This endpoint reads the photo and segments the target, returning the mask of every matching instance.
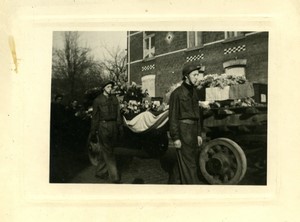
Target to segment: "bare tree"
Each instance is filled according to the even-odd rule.
[[[95,83],[95,80],[101,82],[102,80],[103,69],[101,63],[96,62],[91,54],[91,49],[87,47],[83,47],[79,45],[79,40],[80,36],[78,32],[64,32],[64,45],[62,49],[53,49],[52,74],[52,79],[57,79],[64,80],[68,87],[68,93],[71,99],[73,99],[75,95],[75,90],[80,89],[84,90],[83,88],[89,87],[91,83]]]
[[[119,45],[117,48],[112,49],[108,49],[108,48],[104,46],[107,55],[104,55],[104,59],[102,63],[103,67],[107,70],[110,79],[114,80],[117,84],[121,84],[125,82],[127,82],[127,72],[126,74],[127,66],[127,54],[125,50],[120,49]]]

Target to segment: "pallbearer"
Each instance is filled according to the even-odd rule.
[[[115,95],[110,94],[114,85],[114,81],[105,81],[102,86],[103,93],[98,96],[94,101],[93,105],[93,109],[91,131],[91,137],[93,141],[98,136],[101,149],[99,155],[99,161],[96,172],[96,176],[105,179],[108,175],[111,182],[116,183],[120,183],[120,177],[117,170],[114,152],[113,148],[115,143],[117,139],[119,126],[121,123],[119,104],[118,100]]]
[[[183,79],[182,85],[175,89],[170,96],[169,109],[170,134],[177,149],[177,156],[182,184],[197,184],[198,182],[196,159],[196,148],[202,144],[199,110],[198,98],[195,86],[199,75],[200,66],[193,64],[185,64],[182,71]]]

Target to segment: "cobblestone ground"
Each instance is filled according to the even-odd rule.
[[[121,175],[121,182],[125,184],[139,183],[152,184],[168,184],[168,174],[161,168],[160,163],[158,159],[146,159],[135,157],[134,156],[131,160],[123,161],[122,165],[123,166],[119,167]],[[94,176],[95,172],[95,166],[90,166],[78,173],[78,175],[73,178],[70,182],[73,183],[107,183],[107,180],[97,178]]]
[[[118,159],[118,163],[122,163],[118,167],[120,171],[121,175],[121,182],[124,184],[168,184],[169,176],[167,172],[162,169],[159,159],[148,159],[136,157],[126,158]],[[266,176],[266,171],[265,160],[257,161],[260,157],[260,152],[248,152],[248,165],[246,173],[242,181],[240,181],[239,185],[267,185]],[[92,164],[87,164],[87,166],[76,174],[75,176],[66,182],[69,183],[107,183],[110,181],[101,179],[95,177],[95,171],[96,167],[91,165]],[[205,180],[199,183],[202,184],[206,184]],[[179,184],[178,180],[175,184]]]
[[[122,183],[129,184],[135,183],[138,184],[168,184],[169,174],[162,167],[159,159],[149,159],[137,157],[118,156],[117,160],[118,166],[122,179]],[[54,183],[108,183],[109,181],[101,179],[95,177],[95,171],[96,167],[91,164],[88,159],[87,153],[83,152],[79,153],[76,151],[65,150],[62,154],[61,158],[55,162],[57,175],[51,182]],[[243,180],[238,185],[267,185],[266,177],[267,179],[266,172],[267,172],[266,165],[266,153],[264,152],[265,148],[259,148],[253,149],[250,148],[245,150],[247,158],[247,170]],[[166,159],[161,162],[166,163]],[[204,180],[201,184],[206,184]],[[179,184],[178,180],[175,184]]]
[[[87,134],[89,127],[83,125],[85,127],[71,127],[71,129],[76,129],[58,137],[53,136],[51,140],[50,161],[50,177],[49,179],[50,183],[107,183],[107,180],[100,179],[95,177],[95,166],[92,166],[88,157],[87,148]],[[119,170],[122,178],[122,183],[129,184],[135,183],[154,184],[168,184],[169,176],[165,170],[168,166],[176,161],[176,156],[172,155],[172,161],[169,161],[168,158],[162,160],[162,167],[159,159],[149,159],[133,156],[124,158],[123,155],[127,152],[120,152],[117,161]],[[239,184],[242,185],[267,185],[266,175],[267,169],[267,144],[259,142],[259,140],[256,142],[252,140],[250,141],[244,141],[246,145],[242,147],[246,155],[247,161],[247,170],[245,176]],[[170,149],[174,148],[170,140],[168,152],[166,153],[175,153]],[[201,184],[206,183],[202,178]],[[82,125],[80,122],[77,126]],[[175,184],[179,183],[178,180]]]

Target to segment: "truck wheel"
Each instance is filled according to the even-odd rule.
[[[237,184],[242,180],[246,172],[247,166],[247,161],[243,150],[238,144],[231,140],[227,138],[218,138],[208,142],[203,148],[200,153],[199,160],[200,170],[204,178],[211,184],[219,184],[223,185],[230,184],[232,185]]]

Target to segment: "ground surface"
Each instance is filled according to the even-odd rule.
[[[162,168],[160,159],[152,159],[133,157],[118,156],[117,158],[119,171],[120,171],[122,179],[122,183],[129,184],[135,183],[142,184],[168,184],[169,176],[167,172]],[[60,153],[62,158],[55,162],[59,167],[60,170],[56,170],[57,172],[52,182],[61,183],[108,183],[108,180],[99,179],[95,177],[95,168],[89,161],[87,154],[84,149],[78,152],[78,149],[74,150],[66,149]],[[256,147],[254,148],[249,148],[245,149],[248,165],[244,179],[238,184],[243,185],[266,185],[266,160],[264,155],[265,151],[265,147]],[[206,181],[202,180],[201,184],[206,184]]]

